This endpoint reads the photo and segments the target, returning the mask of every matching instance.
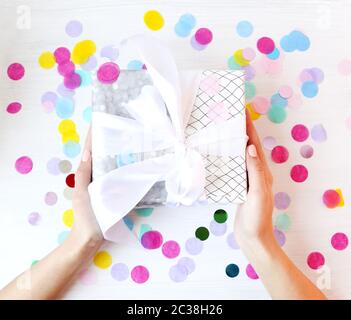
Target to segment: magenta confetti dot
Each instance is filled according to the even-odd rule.
[[[276,240],[281,247],[285,245],[286,239],[285,234],[281,231],[275,228],[274,231],[274,235]]]
[[[71,74],[75,71],[75,67],[74,63],[70,61],[67,61],[63,63],[58,65],[57,69],[59,74],[65,77],[70,75]]]
[[[293,181],[300,183],[305,181],[308,177],[308,171],[306,167],[302,165],[294,165],[291,170],[290,175]]]
[[[166,242],[165,242],[162,247],[162,252],[164,256],[171,259],[175,258],[180,254],[180,250],[181,250],[179,245],[176,241],[170,240]]]
[[[185,244],[185,247],[188,253],[192,255],[196,255],[200,253],[202,251],[203,247],[203,242],[197,238],[194,237],[187,240]]]
[[[41,219],[41,217],[39,213],[37,212],[33,212],[28,215],[28,220],[29,224],[34,225],[38,225]]]
[[[141,243],[144,248],[149,249],[155,249],[159,248],[162,244],[163,242],[163,238],[161,233],[157,231],[153,230],[152,230],[144,233],[141,238]]]
[[[275,207],[279,210],[286,210],[289,206],[291,202],[291,200],[288,194],[284,192],[279,192],[274,195],[274,201]]]
[[[60,171],[59,164],[61,160],[59,158],[55,157],[53,158],[51,158],[47,163],[47,170],[50,174],[55,175],[59,175],[60,173]]]
[[[15,163],[15,167],[18,173],[19,172],[21,174],[27,174],[31,171],[33,167],[33,164],[32,159],[26,156],[21,156],[23,157],[18,158]]]
[[[148,269],[145,266],[139,265],[133,268],[131,272],[131,277],[133,281],[139,284],[145,283],[149,278],[149,273]]]
[[[69,61],[71,55],[69,49],[68,49],[64,47],[58,47],[54,52],[55,59],[57,63],[59,65]]]
[[[282,86],[279,90],[279,95],[283,98],[288,99],[293,96],[293,91],[291,87],[289,86]]]
[[[309,145],[303,145],[300,149],[300,153],[302,157],[307,159],[312,157],[314,153],[313,147]]]
[[[348,244],[348,238],[346,234],[344,233],[339,232],[334,234],[331,239],[331,243],[334,249],[339,250],[343,250],[347,248]]]
[[[307,263],[310,268],[315,270],[318,269],[324,265],[325,261],[325,259],[323,255],[319,252],[312,252],[308,255],[307,259]]]
[[[227,243],[231,248],[236,250],[240,248],[235,238],[235,236],[233,232],[229,234],[228,233],[227,239]]]
[[[114,264],[111,268],[111,277],[117,281],[123,281],[127,279],[129,275],[129,269],[127,265],[123,263],[116,263],[118,264]]]
[[[21,110],[22,106],[22,104],[18,102],[11,102],[7,107],[7,112],[13,114],[17,113]]]
[[[18,63],[14,63],[8,66],[7,73],[9,78],[16,81],[21,79],[24,75],[25,74],[25,70],[22,64]]]
[[[249,278],[255,280],[259,278],[257,274],[251,264],[248,264],[246,268],[246,273]]]
[[[182,265],[177,265],[179,264],[172,266],[169,271],[169,278],[175,282],[181,282],[185,281],[188,275],[188,271],[186,267]]]
[[[83,27],[81,23],[81,22],[74,20],[68,22],[65,28],[66,33],[71,37],[77,37],[82,33]]]
[[[81,76],[77,73],[72,73],[64,78],[64,86],[68,89],[73,90],[77,88],[81,85],[82,79],[81,81]]]
[[[52,206],[56,204],[57,202],[57,196],[55,192],[47,192],[45,195],[44,200],[47,205]]]
[[[334,190],[330,189],[325,191],[322,198],[324,204],[329,208],[335,208],[339,204],[341,200],[340,196],[336,190]]]
[[[271,38],[267,37],[261,37],[257,42],[257,48],[261,53],[266,54],[270,54],[275,48],[275,44],[273,40]]]
[[[213,35],[211,31],[207,28],[201,28],[196,31],[195,36],[196,41],[201,45],[207,45],[212,41],[213,37]]]
[[[194,272],[196,266],[194,260],[188,257],[184,257],[180,258],[177,264],[178,266],[185,267],[187,271],[188,275],[189,274],[193,272]]]
[[[288,160],[289,154],[288,150],[283,146],[276,146],[272,149],[271,153],[271,157],[274,162],[279,164],[282,163],[286,162]]]
[[[216,236],[221,236],[225,234],[227,230],[227,226],[226,223],[219,223],[213,220],[210,223],[210,224],[209,228],[212,234]]]
[[[97,77],[100,82],[106,84],[110,84],[116,81],[118,78],[120,71],[119,66],[116,64],[112,62],[107,62],[100,66],[97,73]]]
[[[302,124],[298,124],[294,126],[291,131],[291,135],[294,140],[298,142],[302,142],[306,140],[309,136],[309,131],[307,127]]]

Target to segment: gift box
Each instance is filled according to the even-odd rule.
[[[196,70],[178,71],[174,61],[168,49],[156,40],[149,37],[137,36],[128,40],[139,53],[145,63],[146,69],[138,70],[120,70],[118,78],[114,83],[104,83],[96,80],[94,84],[92,126],[93,181],[89,188],[92,204],[105,238],[113,240],[114,227],[134,208],[154,207],[161,205],[188,205],[212,203],[240,203],[245,201],[247,188],[245,158],[245,149],[247,140],[245,124],[244,75],[242,71],[226,70]]]

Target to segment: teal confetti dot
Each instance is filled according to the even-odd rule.
[[[286,114],[286,109],[278,106],[271,106],[271,107],[268,112],[268,118],[274,123],[282,123],[286,118],[287,112]]]
[[[91,123],[92,115],[92,107],[86,107],[83,112],[83,117],[84,121],[88,122],[86,123]]]
[[[269,59],[274,60],[278,59],[280,55],[280,52],[278,48],[276,46],[275,49],[269,54],[267,56]]]
[[[139,241],[142,238],[143,234],[147,232],[152,230],[151,226],[148,224],[143,224],[140,226],[139,235]]]
[[[246,81],[245,84],[245,97],[247,100],[251,100],[256,94],[256,88],[254,84],[252,82]]]
[[[138,216],[143,217],[147,217],[151,215],[154,209],[152,208],[138,208],[137,210],[136,208],[136,212]]]
[[[242,68],[235,60],[233,56],[231,56],[228,60],[227,65],[228,63],[228,68],[231,70],[241,70]]]
[[[132,60],[128,63],[127,68],[129,70],[142,70],[143,68],[143,63],[139,60]]]
[[[85,87],[91,85],[92,81],[92,79],[91,75],[88,71],[82,70],[76,70],[76,73],[80,75],[81,79],[81,87]]]
[[[301,91],[304,96],[308,98],[312,98],[316,96],[318,93],[318,84],[313,81],[307,81],[302,84]]]
[[[277,229],[281,231],[288,231],[291,225],[291,220],[288,214],[284,213],[280,213],[282,214],[278,214],[275,219],[274,224]]]
[[[56,101],[55,107],[56,113],[61,119],[65,119],[70,118],[73,114],[74,110],[74,106],[72,100],[65,98],[58,98]]]
[[[31,267],[32,266],[36,265],[39,261],[40,260],[35,260],[31,263]]]
[[[252,34],[253,30],[253,28],[252,24],[248,21],[244,20],[239,22],[236,27],[236,30],[239,36],[244,37],[248,37]]]
[[[278,107],[282,107],[282,108],[287,106],[288,102],[288,100],[280,96],[278,92],[277,94],[272,95],[271,100],[271,105],[274,106]]]
[[[230,264],[226,267],[225,271],[228,277],[233,278],[237,276],[238,276],[238,275],[240,271],[239,267],[235,264]]]
[[[74,157],[78,156],[81,150],[81,148],[79,144],[73,141],[69,141],[64,144],[63,149],[65,155],[70,158],[74,158]]]
[[[133,220],[130,217],[126,216],[123,219],[123,221],[128,228],[129,230],[133,230],[134,224]]]
[[[68,230],[62,232],[58,235],[57,240],[58,244],[62,244],[66,239],[70,233],[70,231],[66,231]]]

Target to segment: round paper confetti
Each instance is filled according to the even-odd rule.
[[[91,123],[92,115],[92,107],[86,107],[83,111],[83,118],[85,122],[90,123]]]
[[[302,124],[298,124],[294,126],[291,131],[291,135],[294,140],[298,142],[302,142],[306,140],[309,136],[309,131],[307,127]]]
[[[312,157],[314,152],[313,148],[311,147],[313,146],[307,145],[303,145],[300,149],[300,153],[302,157],[307,159]]]
[[[112,62],[107,62],[100,66],[97,73],[97,77],[99,81],[105,84],[110,84],[116,81],[118,78],[120,71],[118,65]]]
[[[66,230],[64,231],[59,233],[58,238],[57,236],[57,240],[58,244],[61,244],[66,240],[70,233],[70,231]]]
[[[256,93],[256,89],[255,85],[251,82],[247,81],[245,81],[245,96],[246,100],[250,100],[254,97]],[[256,108],[255,110],[257,111]],[[255,108],[255,105],[254,106]]]
[[[224,223],[219,223],[215,221],[211,221],[210,224],[209,228],[212,234],[216,236],[221,236],[225,234],[227,230],[227,225]]]
[[[261,115],[261,114],[258,113],[254,110],[253,103],[247,103],[246,106],[246,108],[249,112],[250,117],[253,121],[259,119]]]
[[[256,54],[255,52],[252,48],[248,47],[244,49],[243,48],[242,54],[245,59],[251,61],[255,58]]]
[[[63,213],[62,220],[65,226],[68,226],[66,227],[71,228],[73,226],[74,220],[74,211],[72,209],[68,209]]]
[[[278,48],[276,46],[273,51],[269,54],[268,53],[267,57],[272,60],[277,60],[280,56],[280,52]]]
[[[201,45],[207,45],[212,41],[213,37],[213,35],[211,31],[207,28],[201,28],[196,31],[195,36],[196,41]]]
[[[291,220],[288,214],[284,213],[283,213],[276,215],[274,223],[276,228],[281,231],[288,231],[291,225]]]
[[[157,231],[153,230],[154,231],[149,231],[144,233],[141,238],[141,243],[145,249],[155,249],[159,248],[162,244],[163,242],[163,238],[161,233]]]
[[[318,269],[324,265],[325,261],[325,259],[323,255],[319,252],[312,252],[308,255],[307,259],[307,263],[310,268],[315,270]]]
[[[279,192],[274,195],[274,203],[275,207],[279,210],[286,210],[289,206],[291,202],[291,200],[288,194],[284,192]]]
[[[241,66],[245,66],[249,65],[250,61],[245,59],[243,55],[243,50],[241,49],[237,50],[236,50],[233,55],[234,57],[235,62]]]
[[[182,269],[183,267],[187,270],[187,274],[191,274],[195,269],[195,264],[194,260],[188,257],[183,257],[179,259],[177,265],[181,267]]]
[[[14,63],[8,66],[7,73],[9,78],[16,81],[21,79],[24,75],[25,74],[25,70],[22,64],[18,63]]]
[[[139,265],[133,268],[131,272],[131,277],[133,281],[139,284],[144,283],[149,279],[149,272],[147,268],[143,266]]]
[[[142,70],[143,68],[143,62],[142,62],[138,60],[132,60],[128,63],[127,68],[129,70]]]
[[[106,251],[99,251],[95,256],[93,260],[94,265],[99,268],[103,269],[107,269],[111,266],[112,262],[112,258],[110,254]]]
[[[65,28],[66,33],[71,37],[77,37],[81,35],[83,28],[82,23],[76,20],[73,20],[68,22]]]
[[[52,206],[56,204],[57,202],[57,196],[55,192],[47,192],[45,195],[45,196],[44,200],[47,205]]]
[[[97,67],[98,61],[97,63],[97,58],[94,56],[90,56],[86,62],[82,64],[81,63],[81,68],[87,71],[92,71]]]
[[[302,165],[294,165],[291,170],[290,175],[293,181],[300,183],[305,181],[308,177],[308,171],[306,167]]]
[[[318,125],[314,125],[311,130],[311,135],[312,139],[316,142],[323,142],[327,140],[327,133],[323,125],[321,124],[316,124]]]
[[[343,250],[347,248],[348,244],[348,238],[346,234],[344,233],[339,232],[334,234],[331,239],[331,243],[334,249],[339,250]]]
[[[284,246],[285,242],[286,242],[286,238],[284,233],[281,231],[275,228],[274,231],[274,236],[276,240],[280,246],[280,247]]]
[[[289,86],[283,86],[281,87],[280,87],[279,91],[279,95],[284,98],[287,99],[291,97],[293,93],[293,91],[291,87]]]
[[[266,114],[269,109],[269,101],[265,97],[259,96],[254,97],[254,98],[252,102],[254,108],[257,113],[262,114]]]
[[[265,54],[269,54],[274,51],[275,46],[274,42],[271,38],[267,37],[261,37],[257,42],[257,48],[261,53]]]
[[[65,77],[71,75],[75,70],[75,65],[70,61],[66,61],[58,65],[57,69],[59,74]]]
[[[80,154],[81,148],[79,144],[73,141],[69,141],[65,143],[64,146],[63,150],[65,155],[70,158],[73,158],[79,155]]]
[[[196,229],[195,234],[196,238],[197,238],[202,241],[206,241],[204,240],[208,239],[209,235],[209,230],[205,227],[200,227]]]
[[[271,136],[268,136],[263,138],[262,143],[264,148],[270,151],[277,145],[276,139],[275,138]]]
[[[213,216],[214,220],[218,223],[225,223],[227,221],[228,215],[226,211],[222,209],[217,209],[219,210],[216,210]]]
[[[50,69],[54,67],[56,62],[55,55],[48,51],[46,52],[44,52],[39,56],[38,61],[39,65],[43,68],[46,69]]]
[[[72,116],[74,111],[74,106],[72,100],[65,98],[58,98],[55,105],[56,114],[62,119],[66,119]]]
[[[188,272],[186,267],[182,265],[177,264],[177,265],[172,266],[169,271],[169,276],[172,281],[177,282],[181,282],[185,281],[188,275]]]
[[[75,186],[75,174],[73,173],[71,174],[69,174],[66,178],[66,185],[69,187],[74,188]]]
[[[233,232],[232,232],[228,234],[227,239],[227,243],[231,248],[236,250],[240,248],[237,242],[236,241],[235,236]]]
[[[295,30],[290,33],[282,38],[280,42],[280,45],[283,50],[287,52],[292,52],[297,50],[300,51],[306,51],[310,46],[310,41],[308,37],[300,31]]]
[[[60,172],[64,174],[69,173],[71,171],[72,167],[72,165],[70,161],[68,160],[61,160],[63,161],[59,161],[58,166]]]
[[[89,59],[96,51],[96,45],[93,41],[89,40],[85,40],[78,42],[74,47],[71,56],[72,61],[76,64],[83,64],[87,63]]]
[[[180,247],[178,243],[176,241],[170,240],[164,243],[162,247],[162,252],[164,256],[171,259],[175,258],[179,255],[180,251]]]
[[[325,191],[322,198],[323,199],[323,203],[329,208],[334,208],[338,206],[340,202],[341,199],[339,193],[335,190],[330,189]]]
[[[22,106],[22,104],[18,102],[11,102],[7,107],[7,109],[6,109],[8,113],[13,114],[17,113],[21,110]]]
[[[32,159],[26,156],[21,156],[23,157],[18,158],[15,163],[15,167],[18,173],[19,172],[21,174],[27,174],[31,171],[33,167],[33,164]]]
[[[192,255],[197,255],[202,252],[203,246],[203,242],[197,238],[191,238],[187,240],[185,244],[185,247],[188,253]]]
[[[272,95],[270,101],[272,106],[279,107],[286,107],[288,103],[287,99],[283,98],[279,93]]]
[[[269,109],[268,114],[268,118],[274,123],[282,123],[286,118],[286,109],[278,106],[273,106]]]
[[[228,277],[233,278],[237,276],[238,276],[239,272],[239,267],[235,264],[230,264],[226,267],[225,271]]]
[[[195,36],[192,36],[190,40],[190,43],[192,47],[196,50],[201,51],[207,48],[207,46],[206,45],[202,45],[196,41]]]
[[[308,98],[312,98],[316,96],[318,93],[318,85],[313,81],[307,81],[302,84],[301,91],[304,96]]]
[[[289,152],[288,151],[284,146],[276,146],[272,149],[271,154],[271,156],[272,160],[276,163],[283,163],[287,161],[289,156]]]
[[[32,226],[38,225],[41,219],[41,217],[39,213],[37,212],[33,212],[28,215],[28,220],[29,224],[34,225]]]
[[[59,166],[60,159],[56,157],[52,158],[47,162],[47,170],[50,174],[54,175],[58,175],[60,173]]]
[[[113,279],[117,281],[123,281],[129,278],[129,269],[127,265],[123,263],[116,263],[118,264],[114,264],[111,268],[111,270],[110,272]]]
[[[117,59],[119,55],[119,51],[118,48],[112,45],[108,45],[108,46],[103,47],[100,52],[100,56],[103,57],[107,58],[113,61]]]
[[[73,196],[73,193],[74,189],[70,188],[65,188],[63,192],[63,195],[66,200],[71,201]]]
[[[163,27],[164,23],[164,19],[160,13],[158,11],[154,10],[149,10],[151,11],[147,11],[144,15],[144,22],[148,28],[154,31],[160,30]]]
[[[248,264],[246,268],[246,273],[249,278],[255,280],[259,278],[257,274],[251,264]]]
[[[70,49],[68,49],[64,47],[60,47],[55,50],[53,55],[54,55],[55,60],[58,65],[59,63],[59,65],[69,61],[70,59],[71,54],[69,50]]]
[[[82,81],[81,77],[78,73],[74,72],[69,75],[64,77],[64,86],[69,89],[72,90],[76,89],[77,88],[81,85]]]
[[[240,21],[236,26],[236,30],[239,36],[244,37],[248,37],[252,34],[253,30],[253,28],[252,24],[248,21],[244,20],[245,21]]]

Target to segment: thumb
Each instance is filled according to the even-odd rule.
[[[265,178],[264,165],[260,158],[259,158],[256,147],[253,143],[246,148],[246,162],[248,174],[249,186],[249,192],[252,191],[260,191],[264,190],[265,182]]]

